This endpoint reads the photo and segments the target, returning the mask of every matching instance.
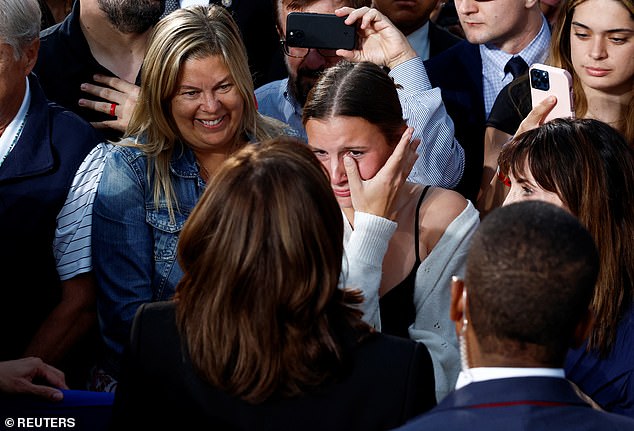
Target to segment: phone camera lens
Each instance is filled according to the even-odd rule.
[[[549,82],[549,77],[548,72],[543,70],[537,69],[532,69],[531,71],[530,78],[532,87],[543,91],[547,91],[550,87]]]

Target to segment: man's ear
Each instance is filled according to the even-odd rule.
[[[463,280],[453,275],[451,283],[451,296],[450,309],[449,311],[451,320],[455,322],[457,334],[459,334],[463,324],[465,309],[465,303],[463,293],[465,288]]]
[[[40,42],[39,38],[37,38],[26,45],[22,51],[24,62],[25,70],[25,76],[28,76],[31,72],[35,65],[38,57]]]
[[[591,332],[594,325],[595,319],[594,313],[589,308],[584,314],[584,315],[575,328],[573,335],[573,338],[571,342],[573,348],[579,348],[586,340],[589,336]]]
[[[537,0],[525,0],[525,7],[526,9],[530,9],[536,6],[537,5],[539,5],[539,1]]]

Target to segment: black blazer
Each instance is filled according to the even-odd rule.
[[[482,62],[478,45],[472,44],[465,40],[425,62],[425,67],[432,86],[441,88],[442,98],[447,112],[454,122],[456,138],[465,151],[465,167],[462,179],[455,189],[461,193],[467,198],[475,202],[482,177],[484,150],[485,114],[482,78]]]
[[[402,424],[408,419],[435,406],[433,367],[429,353],[423,344],[376,333],[344,353],[350,360],[350,369],[340,381],[320,387],[300,397],[271,399],[255,406],[218,390],[197,375],[182,345],[175,322],[175,305],[171,302],[145,304],[139,309],[133,325],[130,346],[125,355],[121,378],[115,397],[112,429],[149,429],[294,430],[385,430]],[[342,329],[349,334],[352,329]]]
[[[428,34],[430,45],[430,58],[435,56],[459,43],[462,39],[444,28],[437,25],[433,22],[429,20],[429,27]]]

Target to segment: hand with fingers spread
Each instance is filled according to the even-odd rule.
[[[100,112],[108,114],[117,118],[110,120],[92,123],[95,128],[111,128],[123,132],[125,132],[137,102],[139,94],[140,88],[136,85],[116,77],[100,75],[94,75],[94,81],[102,85],[87,83],[82,84],[81,89],[87,93],[105,100],[106,101],[98,101],[81,98],[78,105]]]
[[[344,7],[334,11],[337,16],[347,16],[345,23],[349,25],[357,24],[357,33],[359,37],[357,49],[351,51],[339,49],[336,54],[353,62],[369,61],[382,66],[386,66],[391,69],[408,60],[417,56],[407,39],[385,15],[373,8],[366,7],[355,9],[348,7]]]
[[[23,394],[30,394],[49,399],[53,401],[60,401],[63,397],[62,392],[56,388],[64,389],[68,389],[63,372],[45,363],[41,359],[34,357],[29,357],[16,360],[6,361],[0,362],[0,392],[4,393]],[[43,384],[33,383],[38,380],[42,380],[52,386],[47,386]]]
[[[404,132],[399,142],[383,167],[379,170],[375,176],[367,180],[362,180],[357,166],[353,158],[349,156],[344,156],[344,165],[348,181],[353,207],[358,211],[392,219],[391,208],[399,189],[407,178],[418,156],[417,150],[420,140],[412,140],[413,128],[408,127]]]

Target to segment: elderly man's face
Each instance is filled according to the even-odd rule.
[[[31,71],[37,57],[37,52],[39,45],[39,39],[24,49],[22,55],[17,60],[12,47],[5,43],[0,43],[0,133],[2,133],[6,127],[16,115],[22,102],[25,93],[26,81],[26,77]]]

